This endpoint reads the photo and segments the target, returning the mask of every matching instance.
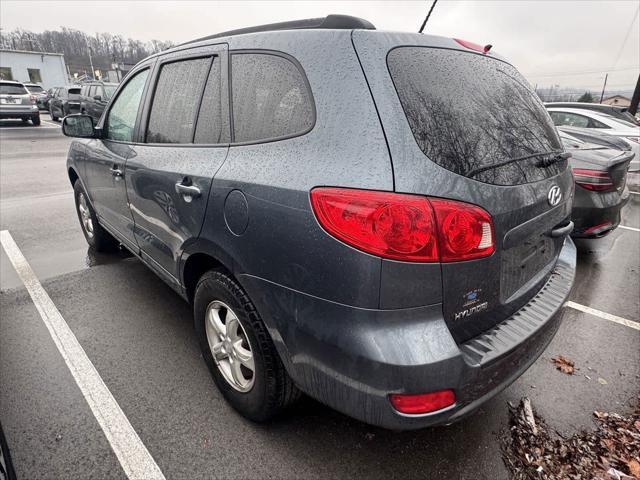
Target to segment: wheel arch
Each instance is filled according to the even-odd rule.
[[[200,239],[186,248],[181,257],[181,279],[188,302],[192,305],[196,286],[200,277],[206,272],[213,269],[220,269],[235,278],[233,274],[233,260],[219,247],[211,242]]]

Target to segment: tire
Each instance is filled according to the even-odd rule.
[[[40,126],[41,124],[41,120],[39,115],[35,115],[31,117],[31,122],[32,122],[34,126]]]
[[[54,108],[52,106],[50,109],[50,114],[52,121],[58,121],[58,117],[56,116],[54,112]]]
[[[93,208],[89,202],[86,193],[78,179],[74,184],[74,195],[76,208],[82,231],[89,246],[98,252],[111,252],[117,249],[118,243],[116,239],[100,226],[97,217]]]
[[[237,411],[245,417],[256,422],[263,422],[269,420],[300,397],[300,393],[288,375],[283,365],[264,324],[250,299],[237,282],[227,273],[217,270],[211,270],[201,277],[196,287],[194,298],[194,311],[195,327],[203,356],[216,385],[228,403]],[[253,378],[251,386],[244,391],[233,385],[214,359],[208,340],[214,330],[210,322],[209,337],[207,331],[207,317],[217,304],[222,312],[225,306],[228,312],[219,314],[226,322],[235,316],[240,326],[237,330],[242,341],[243,351],[249,350],[252,355],[254,367],[253,374],[249,375],[250,370],[245,369],[243,375]],[[220,341],[220,337],[215,337],[212,342]],[[227,356],[226,360],[230,361],[233,354]],[[224,363],[225,359],[221,359],[220,364]]]

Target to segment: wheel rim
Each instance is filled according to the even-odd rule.
[[[80,214],[81,220],[82,225],[85,232],[89,238],[93,238],[94,234],[94,229],[92,220],[89,208],[84,194],[80,193],[78,197],[78,209]]]
[[[253,387],[255,379],[255,365],[253,352],[247,335],[237,316],[229,306],[219,301],[213,301],[208,305],[205,316],[206,322],[206,333],[209,347],[215,363],[220,372],[229,385],[239,392],[248,392]]]

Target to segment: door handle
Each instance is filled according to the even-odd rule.
[[[119,169],[117,165],[113,165],[113,166],[110,170],[111,174],[116,177],[121,177],[123,176],[123,172]]]
[[[558,237],[564,236],[568,234],[572,231],[574,227],[574,222],[572,221],[568,221],[570,222],[566,225],[558,228],[553,229],[550,233],[550,236],[555,238]]]
[[[186,197],[196,198],[201,195],[201,190],[197,186],[191,185],[187,185],[182,182],[175,183],[176,192]]]

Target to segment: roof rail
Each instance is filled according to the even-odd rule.
[[[189,41],[182,44],[184,45],[217,38],[243,34],[272,31],[281,30],[308,29],[364,29],[375,30],[375,26],[367,20],[353,16],[332,14],[322,18],[315,18],[275,23],[239,29],[223,32]]]

